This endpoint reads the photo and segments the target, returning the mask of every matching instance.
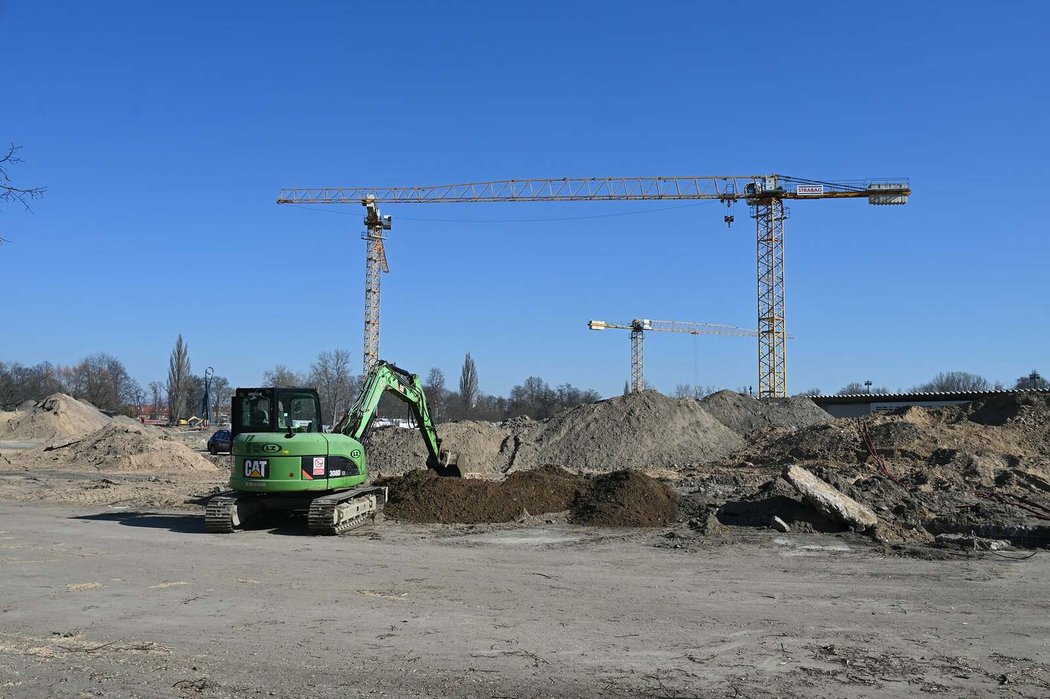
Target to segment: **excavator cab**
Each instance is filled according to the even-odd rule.
[[[305,388],[251,388],[237,390],[233,403],[231,420],[233,437],[246,432],[255,433],[272,432],[309,433],[322,431],[320,400],[316,390]]]

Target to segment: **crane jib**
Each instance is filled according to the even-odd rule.
[[[750,206],[757,232],[758,304],[758,345],[759,363],[758,394],[760,398],[787,397],[785,309],[784,221],[789,217],[783,200],[866,198],[870,205],[905,205],[912,192],[908,178],[843,180],[818,180],[775,174],[768,175],[517,179],[428,186],[343,187],[282,189],[277,204],[363,204],[371,210],[379,203],[423,203],[714,200],[728,207],[741,200]],[[379,331],[379,268],[377,262],[365,268],[372,271],[366,276],[365,365],[370,366],[378,357]],[[389,216],[369,224],[376,235],[389,226]],[[727,210],[723,220],[731,226],[735,217]],[[641,331],[635,331],[637,349],[641,350]],[[378,243],[372,243],[376,253],[367,259],[379,258]]]

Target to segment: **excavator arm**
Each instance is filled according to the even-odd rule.
[[[344,434],[360,441],[369,433],[381,398],[385,392],[390,391],[410,407],[426,446],[428,454],[427,467],[444,476],[461,476],[459,469],[452,461],[449,452],[442,452],[440,440],[432,420],[423,386],[418,376],[402,369],[391,363],[380,360],[367,374],[362,390],[355,403],[331,431]]]

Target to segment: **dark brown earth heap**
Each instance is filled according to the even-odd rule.
[[[596,476],[589,489],[573,502],[570,518],[573,523],[594,526],[639,527],[668,525],[675,517],[677,496],[671,488],[659,481],[636,471],[624,470]]]
[[[403,475],[378,480],[375,484],[389,487],[389,499],[384,511],[387,517],[423,523],[461,523],[472,524],[506,522],[529,516],[569,510],[573,523],[592,526],[659,526],[669,524],[675,516],[676,494],[668,486],[637,471],[620,471],[589,478],[572,474],[558,467],[543,467],[534,470],[512,473],[502,482],[469,478],[444,478],[423,470],[412,471]]]
[[[417,522],[466,523],[507,522],[526,516],[567,510],[580,493],[590,487],[587,480],[558,468],[549,467],[512,474],[504,481],[499,482],[477,479],[444,478],[423,470],[410,471],[402,476],[380,479],[375,484],[389,487],[389,500],[383,512],[389,517]]]

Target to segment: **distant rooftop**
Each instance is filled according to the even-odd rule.
[[[918,392],[896,393],[868,393],[837,395],[821,395],[809,397],[817,404],[838,404],[929,401],[973,401],[998,396],[1003,396],[1029,394],[1050,395],[1050,390],[1044,389],[1022,389],[1020,390],[962,391],[950,392]]]

